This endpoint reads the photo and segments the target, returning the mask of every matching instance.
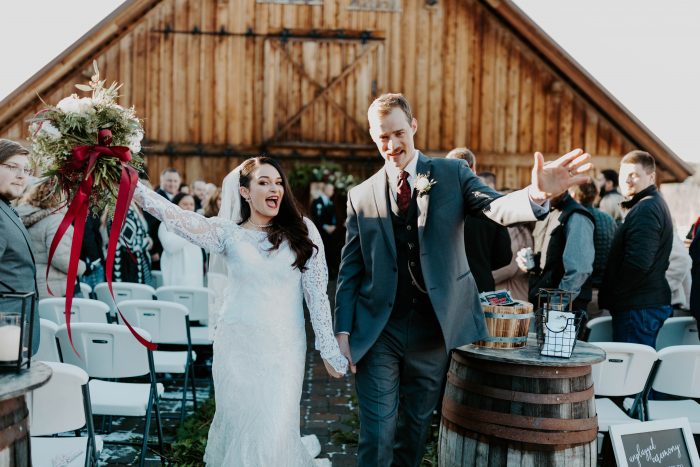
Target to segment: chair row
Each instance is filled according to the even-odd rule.
[[[700,434],[700,405],[694,399],[700,398],[700,345],[677,345],[664,348],[658,352],[649,346],[639,344],[606,342],[597,342],[593,345],[601,347],[606,353],[606,360],[592,367],[592,374],[598,414],[599,431],[607,432],[610,425],[627,423],[643,420],[657,420],[685,416],[690,420],[693,433]],[[648,400],[648,395],[651,390],[679,398],[681,400]],[[625,397],[623,404],[624,410],[611,401],[610,397]]]
[[[700,336],[698,333],[698,324],[694,317],[671,317],[666,320],[659,331],[656,343],[656,350],[660,350],[667,347],[677,345],[696,345],[700,344]],[[609,316],[591,319],[586,325],[588,332],[587,341],[592,343],[603,342],[613,342],[612,316]]]

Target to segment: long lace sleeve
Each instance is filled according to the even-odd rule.
[[[310,220],[305,218],[305,222],[309,231],[309,237],[318,248],[306,264],[306,269],[302,275],[302,284],[305,298],[309,311],[312,324],[316,338],[315,345],[324,360],[331,364],[336,371],[345,374],[347,370],[347,359],[341,354],[333,331],[330,307],[327,292],[328,274],[323,245],[319,232]]]
[[[174,232],[196,245],[215,253],[224,253],[228,240],[234,240],[239,228],[234,222],[215,217],[206,218],[194,212],[183,210],[156,193],[139,183],[134,194],[134,200],[146,211],[166,224],[169,231]]]

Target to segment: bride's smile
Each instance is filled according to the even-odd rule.
[[[283,180],[279,172],[271,165],[267,164],[263,164],[252,173],[252,179],[249,187],[241,186],[240,190],[244,200],[248,202],[251,208],[250,220],[255,224],[261,225],[270,223],[274,217],[278,215],[284,194],[284,187]]]

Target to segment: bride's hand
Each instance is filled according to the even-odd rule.
[[[336,371],[331,364],[330,364],[324,359],[322,359],[325,366],[326,370],[331,377],[336,378],[342,378],[343,374]]]

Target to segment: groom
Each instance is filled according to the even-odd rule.
[[[476,287],[465,256],[463,233],[465,214],[482,215],[504,225],[535,220],[548,213],[547,199],[589,179],[582,173],[590,168],[589,156],[578,149],[545,166],[541,153],[536,153],[531,187],[502,196],[482,183],[461,160],[430,159],[415,149],[413,138],[418,126],[406,98],[400,94],[385,94],[376,99],[368,110],[370,133],[385,161],[383,168],[348,194],[346,244],[342,253],[336,296],[336,336],[341,350],[351,363],[354,372],[360,412],[359,466],[418,466],[422,458],[431,416],[437,404],[448,365],[448,350],[482,339],[487,333]]]

